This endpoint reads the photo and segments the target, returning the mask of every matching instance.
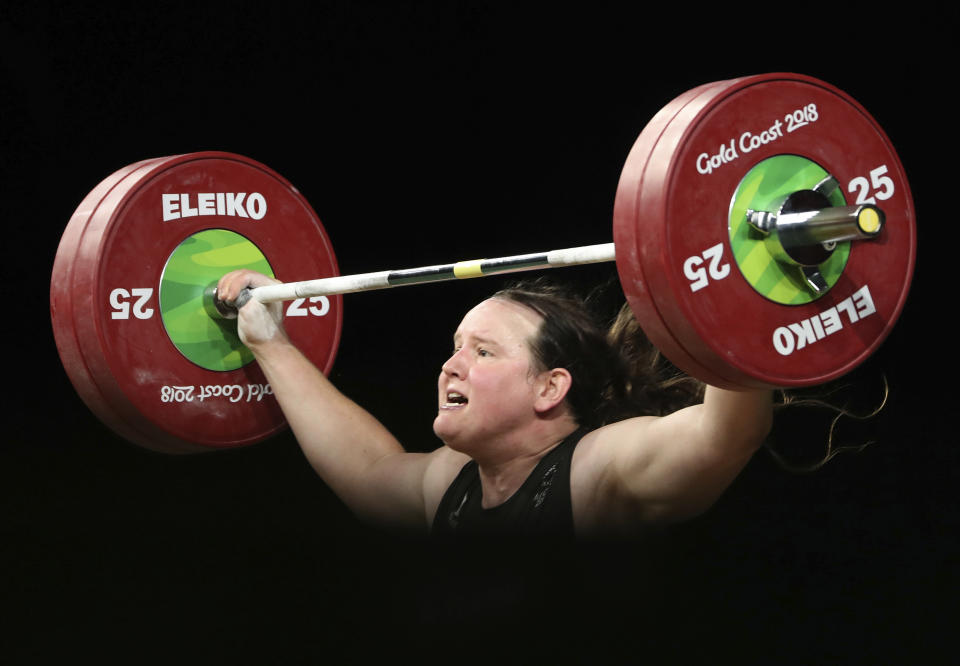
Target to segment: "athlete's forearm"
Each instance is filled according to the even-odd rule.
[[[299,444],[310,463],[327,484],[354,510],[364,505],[375,488],[371,488],[370,472],[376,463],[387,456],[403,452],[402,446],[376,418],[344,395],[289,341],[280,339],[252,348]]]
[[[715,433],[722,433],[722,436],[709,438],[709,440],[729,448],[733,452],[741,450],[749,455],[755,451],[769,432],[772,425],[772,391],[766,390],[734,391],[708,386],[704,398],[702,418],[702,426],[709,431]]]

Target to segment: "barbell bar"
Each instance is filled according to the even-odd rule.
[[[225,318],[235,318],[237,309],[254,299],[262,303],[268,303],[315,297],[352,293],[435,282],[482,277],[506,273],[615,261],[615,243],[599,244],[488,259],[469,260],[446,264],[323,278],[244,289],[233,303],[225,303],[216,297],[216,288],[209,288],[204,297],[211,299],[216,312]]]

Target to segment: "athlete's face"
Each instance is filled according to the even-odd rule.
[[[434,423],[434,430],[438,437],[454,449],[469,452],[483,442],[523,425],[535,416],[536,377],[531,370],[533,362],[528,345],[537,332],[541,321],[540,316],[527,307],[507,300],[489,299],[472,309],[463,319],[454,336],[454,353],[442,367],[438,383],[439,411]]]

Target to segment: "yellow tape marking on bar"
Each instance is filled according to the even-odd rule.
[[[459,262],[454,265],[453,270],[455,278],[463,279],[483,276],[481,265],[484,259]]]

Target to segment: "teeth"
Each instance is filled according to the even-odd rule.
[[[452,391],[447,393],[447,405],[454,405],[465,404],[467,401],[466,397],[458,392]]]

